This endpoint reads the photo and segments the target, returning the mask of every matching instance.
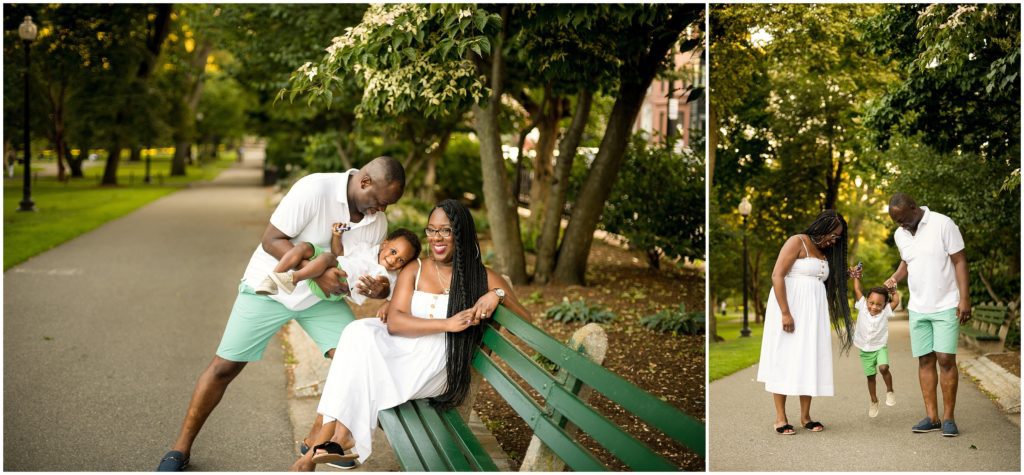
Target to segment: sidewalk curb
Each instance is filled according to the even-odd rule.
[[[975,357],[969,357],[958,361],[960,368],[975,381],[982,390],[991,397],[997,406],[1013,421],[1019,425],[1019,415],[1021,411],[1020,402],[1020,378],[1012,374],[983,355]],[[1016,414],[1018,417],[1009,417]]]

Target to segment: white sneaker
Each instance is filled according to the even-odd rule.
[[[260,284],[256,286],[254,290],[256,294],[261,295],[272,295],[277,293],[278,289],[277,285],[268,274]]]
[[[889,406],[893,406],[896,404],[896,400],[894,392],[890,391],[886,393],[886,405]]]
[[[869,409],[868,413],[869,417],[874,418],[878,416],[879,410],[879,403],[877,402],[872,402],[869,407]]]
[[[291,272],[273,272],[269,274],[269,278],[273,280],[277,285],[279,290],[283,291],[287,294],[291,294],[294,290],[295,286]]]

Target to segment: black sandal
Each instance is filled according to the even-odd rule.
[[[820,422],[814,421],[810,421],[804,424],[804,428],[812,432],[822,432],[825,428]]]
[[[317,464],[323,464],[327,463],[349,461],[357,459],[358,455],[354,453],[346,453],[344,449],[336,442],[330,441],[313,447],[314,454],[312,457],[312,461]],[[319,450],[323,450],[325,453],[315,453]]]
[[[795,435],[795,431],[793,426],[789,424],[784,425],[776,428],[775,429],[779,435]]]

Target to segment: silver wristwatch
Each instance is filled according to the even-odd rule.
[[[504,290],[500,288],[495,288],[491,290],[498,296],[499,300],[499,304],[500,306],[503,302],[505,298],[506,294]]]

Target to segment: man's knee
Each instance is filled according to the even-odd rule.
[[[930,353],[926,354],[919,357],[919,365],[922,367],[934,367],[936,360],[936,355],[935,351]]]
[[[887,374],[889,370],[889,366],[887,365],[879,365],[878,369],[880,373],[885,374]]]
[[[936,353],[939,367],[944,371],[950,371],[956,368],[956,354]]]
[[[237,362],[224,359],[218,356],[215,356],[208,367],[206,373],[217,382],[228,383],[232,381],[242,370],[246,366],[247,362]]]

